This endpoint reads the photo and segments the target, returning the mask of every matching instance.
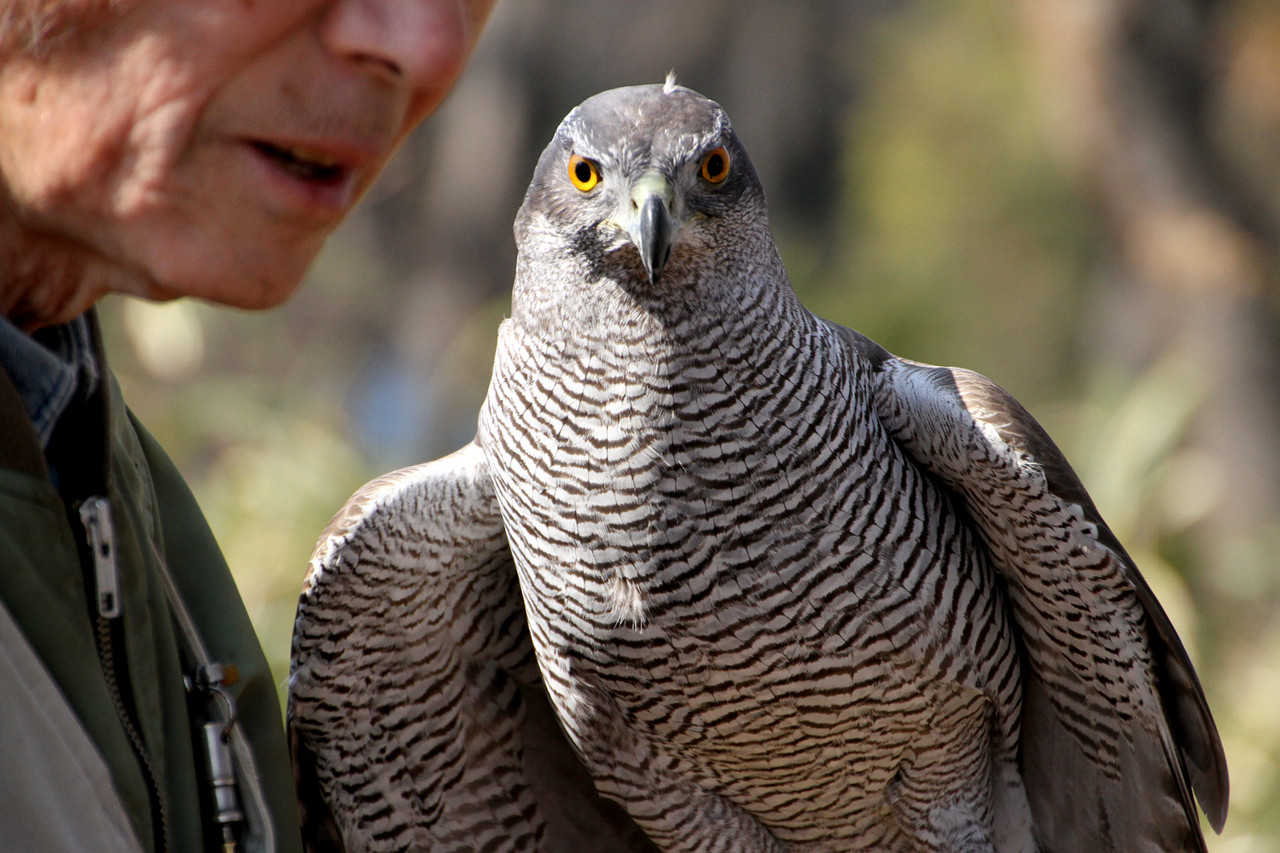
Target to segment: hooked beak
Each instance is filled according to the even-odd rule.
[[[630,195],[632,213],[626,230],[632,242],[640,252],[641,260],[650,282],[656,284],[669,257],[674,240],[680,229],[671,212],[671,205],[674,193],[666,179],[653,171],[639,178]]]

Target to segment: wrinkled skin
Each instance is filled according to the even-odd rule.
[[[43,15],[44,36],[33,45],[29,28],[10,22],[10,43],[0,50],[0,310],[27,330],[71,319],[108,291],[123,291],[158,300],[188,295],[248,309],[272,306],[290,296],[327,235],[363,193],[409,130],[442,101],[464,65],[494,0],[63,0],[37,12],[9,11],[10,16]]]

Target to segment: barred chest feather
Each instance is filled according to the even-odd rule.
[[[631,326],[649,333],[598,340],[549,341],[510,323],[505,327],[480,430],[538,640],[570,650],[600,672],[633,669],[640,659],[693,691],[696,681],[755,656],[754,666],[804,666],[798,658],[870,664],[883,650],[876,612],[893,609],[919,613],[917,642],[923,647],[946,642],[947,621],[922,610],[938,604],[938,593],[921,595],[919,587],[958,577],[977,589],[986,586],[968,534],[947,502],[902,459],[865,407],[867,376],[819,323],[768,324],[746,317],[737,327],[677,328]],[[899,674],[913,668],[896,659]],[[772,659],[758,659],[766,646]]]
[[[613,338],[580,349],[505,327],[480,428],[530,617],[530,630],[546,682],[563,716],[581,715],[585,734],[615,724],[679,761],[700,785],[779,805],[766,815],[772,826],[848,838],[875,830],[884,793],[905,756],[934,738],[929,721],[963,686],[1016,685],[1010,635],[979,548],[943,495],[905,461],[858,399],[869,392],[865,371],[815,321],[756,334],[724,328],[689,336],[715,345],[677,347],[668,329],[657,340]],[[807,802],[826,802],[828,820],[786,812],[802,788]],[[1004,737],[1014,737],[1015,722],[1004,720]],[[965,637],[961,625],[985,626]]]

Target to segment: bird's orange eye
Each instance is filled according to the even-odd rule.
[[[576,188],[584,192],[591,191],[598,183],[600,178],[597,166],[591,161],[574,153],[569,159],[568,170],[571,181]]]
[[[721,183],[727,178],[730,168],[730,157],[726,149],[722,146],[716,148],[705,155],[702,161],[700,172],[703,179],[713,184]]]

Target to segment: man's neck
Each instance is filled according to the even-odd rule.
[[[17,224],[0,209],[0,314],[22,330],[32,332],[41,327],[65,323],[83,314],[103,295],[113,289],[105,263],[95,263],[93,255],[82,246],[36,233]]]

